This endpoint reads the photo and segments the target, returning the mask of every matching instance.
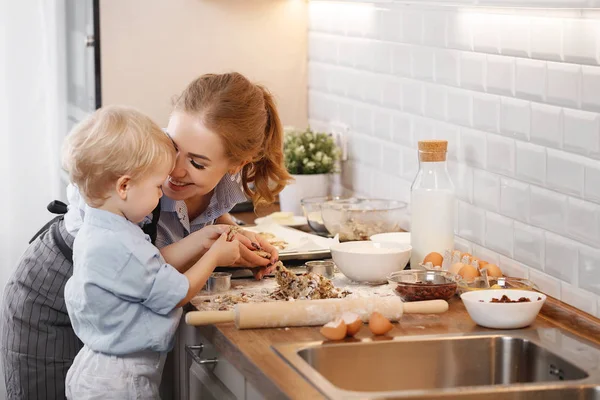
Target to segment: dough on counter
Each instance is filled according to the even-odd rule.
[[[279,286],[270,296],[276,300],[305,299],[317,299],[340,298],[346,297],[350,292],[346,290],[343,291],[335,287],[331,281],[321,275],[311,272],[303,274],[299,276],[290,271],[279,261],[276,264],[275,278]]]

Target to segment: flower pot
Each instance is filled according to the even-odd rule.
[[[291,175],[296,180],[285,187],[279,195],[280,207],[281,211],[286,212],[292,212],[296,215],[303,215],[303,211],[300,202],[301,198],[320,196],[327,196],[330,191],[330,184],[331,174],[312,174],[310,175]]]

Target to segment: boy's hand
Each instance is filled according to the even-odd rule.
[[[227,241],[228,231],[224,231],[220,236],[212,245],[207,253],[213,257],[217,266],[232,266],[240,257],[240,242],[235,238],[231,241]]]

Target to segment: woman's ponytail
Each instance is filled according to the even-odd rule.
[[[246,165],[242,171],[242,179],[244,190],[252,199],[255,205],[266,204],[273,203],[277,194],[281,192],[286,185],[293,179],[286,169],[284,164],[283,145],[283,128],[272,94],[264,87],[258,86],[263,94],[267,118],[262,149],[255,161]],[[254,192],[248,186],[248,182],[254,182]]]

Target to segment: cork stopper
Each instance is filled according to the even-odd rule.
[[[446,161],[446,155],[448,143],[446,140],[424,140],[418,142],[419,158],[420,162],[441,162]]]

